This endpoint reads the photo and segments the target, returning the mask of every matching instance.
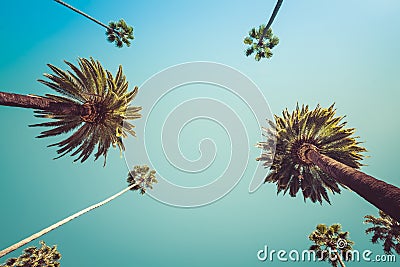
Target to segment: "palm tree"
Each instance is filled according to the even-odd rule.
[[[352,190],[396,220],[400,220],[400,188],[384,182],[357,170],[362,165],[359,161],[363,158],[362,152],[367,150],[356,141],[356,137],[352,137],[356,129],[351,128],[345,128],[346,123],[341,120],[345,117],[335,117],[334,104],[327,108],[322,108],[318,105],[314,110],[309,110],[308,106],[302,106],[300,109],[298,105],[291,114],[287,109],[283,112],[283,117],[275,116],[276,123],[269,121],[271,128],[263,128],[264,134],[268,139],[264,142],[260,142],[256,145],[264,151],[257,161],[265,161],[264,166],[271,166],[270,173],[265,177],[265,182],[277,183],[277,192],[288,192],[294,198],[301,188],[305,201],[308,197],[313,202],[320,202],[324,199],[330,204],[327,189],[333,193],[340,193],[339,185]]]
[[[125,21],[121,19],[117,22],[110,22],[108,26],[83,12],[68,4],[62,1],[58,0],[53,0],[60,4],[82,15],[98,24],[106,29],[107,40],[111,42],[115,42],[117,47],[122,48],[124,43],[129,47],[131,43],[129,40],[134,40],[133,31],[133,27],[127,25]]]
[[[341,224],[334,224],[328,227],[324,224],[318,224],[313,232],[309,235],[309,239],[314,242],[314,245],[311,245],[309,249],[310,251],[314,251],[319,260],[324,261],[328,260],[331,264],[331,265],[335,267],[339,264],[343,267],[345,267],[344,261],[348,261],[352,259],[352,253],[348,253],[352,251],[353,241],[349,240],[349,232],[341,232]]]
[[[57,158],[61,157],[68,153],[72,152],[71,156],[80,155],[74,160],[83,162],[87,159],[97,146],[97,151],[94,156],[96,161],[102,154],[106,165],[106,156],[110,146],[118,146],[120,150],[124,150],[124,145],[121,137],[126,137],[128,133],[134,136],[133,125],[127,121],[142,117],[139,113],[141,107],[129,106],[139,90],[136,86],[133,91],[128,92],[128,83],[120,65],[115,77],[108,71],[104,70],[98,60],[79,58],[79,68],[66,61],[65,62],[73,71],[64,71],[50,64],[47,64],[55,74],[43,74],[51,81],[38,80],[64,96],[59,96],[48,94],[44,96],[22,95],[0,92],[0,105],[12,106],[35,109],[36,117],[52,119],[54,121],[35,124],[29,126],[41,126],[54,128],[43,132],[37,138],[60,135],[78,128],[71,136],[64,140],[51,145],[59,147],[56,153],[60,154]]]
[[[130,190],[139,190],[141,194],[145,193],[146,189],[152,189],[154,183],[158,183],[155,175],[157,171],[150,170],[148,166],[144,165],[142,166],[135,166],[128,174],[127,183],[128,181],[129,186],[121,191],[106,199],[82,210],[54,224],[30,236],[7,248],[1,251],[0,252],[0,258],[9,253],[30,242],[71,221],[86,213],[104,205],[122,195]]]
[[[365,218],[366,218],[365,223],[372,223],[373,227],[366,229],[366,234],[373,233],[373,235],[371,239],[372,243],[376,244],[379,240],[383,242],[383,249],[386,254],[392,254],[392,249],[398,254],[400,254],[400,223],[388,215],[381,211],[379,211],[380,217],[375,217],[371,215],[366,215]]]
[[[284,0],[278,0],[276,4],[272,14],[266,26],[264,25],[259,26],[258,31],[255,27],[249,31],[249,36],[244,39],[244,43],[249,46],[245,53],[247,57],[256,52],[255,57],[257,61],[261,60],[263,58],[269,58],[273,56],[271,49],[275,47],[279,42],[279,38],[273,35],[271,28],[270,28]]]
[[[61,255],[58,251],[56,246],[50,247],[46,245],[44,241],[40,241],[41,246],[40,248],[34,247],[29,247],[25,249],[23,254],[17,258],[11,258],[6,261],[3,265],[0,265],[0,267],[29,267],[34,266],[59,267],[60,265],[59,260],[61,259]]]

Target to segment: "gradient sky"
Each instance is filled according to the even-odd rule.
[[[121,63],[131,86],[140,85],[157,72],[176,64],[193,61],[211,61],[226,64],[241,71],[258,85],[266,97],[273,113],[279,114],[284,108],[293,109],[296,103],[327,106],[335,101],[339,116],[346,114],[349,127],[355,127],[368,152],[363,171],[399,186],[398,161],[400,123],[399,118],[400,80],[398,74],[400,67],[400,15],[400,2],[395,0],[285,1],[273,25],[274,32],[281,39],[271,60],[258,62],[244,56],[245,47],[242,41],[250,28],[266,22],[275,5],[275,1],[192,1],[102,1],[86,1],[70,0],[69,3],[104,22],[123,18],[135,28],[135,39],[130,48],[117,49],[105,40],[104,29],[51,0],[31,1],[4,2],[0,12],[3,22],[0,26],[1,38],[0,77],[1,91],[39,95],[52,91],[35,81],[48,71],[47,62],[65,68],[64,59],[75,63],[77,57],[94,57],[113,73]],[[281,266],[295,263],[259,262],[255,254],[266,245],[273,249],[307,249],[310,243],[307,237],[318,223],[341,223],[360,251],[368,249],[379,255],[383,252],[380,245],[372,245],[364,232],[363,215],[377,213],[377,209],[352,192],[344,190],[341,195],[331,195],[332,205],[305,203],[300,195],[296,199],[276,194],[275,185],[265,184],[254,195],[246,192],[251,176],[245,175],[237,187],[219,202],[201,208],[189,209],[170,207],[145,196],[129,193],[107,205],[43,237],[47,244],[57,244],[62,256],[62,267],[91,266]],[[61,219],[124,188],[128,169],[117,150],[111,150],[106,168],[102,168],[102,160],[75,165],[70,157],[54,160],[55,149],[45,147],[60,138],[41,140],[33,138],[42,130],[26,126],[38,122],[31,111],[18,108],[0,107],[1,134],[0,226],[0,247],[4,248]],[[182,139],[183,153],[195,157],[197,152],[190,143],[191,132],[202,136],[219,130],[214,126],[206,124],[190,128]],[[139,96],[148,93],[141,90],[136,100],[137,105],[151,105]],[[304,266],[317,265],[328,267],[328,263],[296,263]],[[363,262],[347,264],[351,266],[364,266]],[[386,262],[383,266],[398,266]],[[183,177],[175,173],[177,181]],[[9,256],[20,255],[19,250]]]

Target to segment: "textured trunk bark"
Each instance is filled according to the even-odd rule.
[[[265,36],[267,32],[267,31],[271,26],[281,6],[283,2],[283,0],[278,0],[276,5],[270,18],[264,30],[263,31],[262,35],[259,40],[259,43],[261,46],[262,40]]]
[[[75,104],[60,103],[47,98],[42,97],[38,96],[24,95],[16,94],[12,93],[0,92],[0,105],[17,107],[28,108],[47,111],[54,111],[60,114],[75,114],[79,115],[84,116],[86,112],[84,108],[81,107],[81,105]]]
[[[341,184],[345,185],[382,211],[398,221],[400,221],[400,188],[373,177],[337,161],[320,153],[315,149],[308,149],[305,153],[306,158],[334,178]]]
[[[335,253],[335,254],[341,266],[342,267],[346,267],[339,253],[338,252],[337,250]]]
[[[40,237],[74,219],[90,211],[102,206],[118,197],[127,192],[137,185],[136,183],[135,183],[126,188],[112,196],[98,203],[91,206],[72,215],[46,228],[30,236],[11,246],[1,251],[0,252],[0,258],[26,244]]]

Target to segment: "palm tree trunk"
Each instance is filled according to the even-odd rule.
[[[13,251],[40,237],[61,226],[68,222],[73,220],[84,214],[101,206],[113,200],[137,186],[137,183],[135,183],[112,196],[100,202],[80,211],[54,224],[30,236],[11,246],[1,251],[0,252],[0,258]]]
[[[335,251],[335,254],[341,266],[342,267],[346,267],[339,253],[337,252],[339,251]]]
[[[263,33],[260,38],[259,41],[260,46],[262,42],[262,41],[266,34],[268,30],[271,26],[281,6],[283,2],[283,0],[278,0],[276,5],[270,18],[266,26],[263,31]]]
[[[322,170],[334,178],[340,183],[348,187],[369,202],[398,221],[400,221],[400,188],[373,177],[346,165],[318,152],[316,148],[310,145],[308,150],[304,154],[307,159],[316,165]]]
[[[96,23],[101,26],[109,30],[114,32],[119,35],[119,32],[116,31],[107,25],[99,21],[85,13],[66,3],[62,1],[58,0],[53,0],[62,5],[63,5],[68,8],[82,15]]]
[[[81,106],[77,104],[73,104],[61,103],[55,101],[41,96],[25,95],[16,94],[12,93],[0,92],[0,105],[27,108],[42,110],[55,111],[60,114],[74,114],[85,115],[85,110]]]

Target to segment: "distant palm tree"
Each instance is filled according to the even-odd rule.
[[[275,47],[279,42],[279,38],[273,35],[271,28],[270,28],[284,0],[278,0],[276,4],[272,14],[267,24],[268,25],[260,25],[257,31],[256,27],[249,31],[249,36],[244,39],[245,44],[250,45],[246,51],[246,56],[249,56],[255,52],[255,59],[258,61],[264,58],[269,58],[273,56],[271,49]]]
[[[375,244],[379,241],[383,241],[383,249],[386,254],[392,254],[392,249],[398,254],[400,255],[400,222],[394,219],[388,215],[381,211],[379,211],[380,217],[375,217],[371,215],[366,215],[365,218],[366,218],[365,223],[372,223],[373,227],[366,229],[366,234],[373,233],[371,241]]]
[[[125,21],[121,19],[117,22],[110,22],[108,26],[83,12],[68,4],[62,1],[58,0],[53,0],[76,12],[82,15],[98,24],[106,29],[107,40],[111,42],[115,42],[116,46],[122,48],[124,43],[129,47],[131,43],[129,40],[134,40],[133,31],[133,27],[127,25]]]
[[[139,90],[136,86],[133,91],[128,92],[128,84],[120,66],[115,77],[109,72],[104,69],[98,61],[79,58],[79,67],[65,61],[74,72],[64,71],[52,65],[48,64],[55,74],[44,74],[50,81],[38,80],[64,96],[59,96],[48,94],[44,96],[22,95],[0,92],[0,105],[12,106],[35,109],[36,117],[53,119],[54,121],[31,125],[38,126],[53,127],[53,129],[42,132],[37,138],[40,138],[64,134],[79,127],[70,137],[60,142],[50,145],[60,147],[57,151],[60,157],[75,150],[70,156],[80,155],[74,160],[83,162],[87,159],[97,146],[97,151],[95,155],[95,161],[103,154],[105,165],[108,150],[110,146],[118,146],[121,151],[125,149],[121,137],[126,137],[128,133],[135,136],[134,126],[127,121],[142,117],[139,112],[142,108],[129,106]]]
[[[341,224],[334,224],[328,227],[324,224],[319,224],[313,232],[309,235],[309,239],[315,244],[310,246],[309,250],[315,252],[318,260],[324,261],[328,260],[331,265],[335,267],[339,264],[343,267],[345,267],[344,261],[348,261],[352,259],[352,253],[348,253],[352,250],[353,241],[349,240],[349,232],[341,232]]]
[[[249,45],[245,53],[247,57],[251,55],[255,52],[255,60],[259,61],[263,58],[270,58],[274,54],[270,51],[279,43],[279,38],[273,35],[272,30],[268,29],[264,35],[265,28],[266,29],[265,25],[261,25],[258,29],[254,28],[249,31],[249,36],[244,39],[245,44]],[[262,43],[259,43],[258,40],[262,35]]]
[[[283,117],[275,116],[276,123],[269,121],[271,128],[263,128],[267,140],[256,145],[265,152],[256,160],[265,162],[264,166],[272,166],[264,182],[276,183],[278,192],[288,192],[293,198],[301,188],[304,199],[310,198],[312,202],[320,202],[324,199],[329,202],[327,189],[332,192],[340,193],[339,184],[356,192],[366,200],[394,218],[400,220],[400,188],[384,182],[357,170],[362,165],[359,161],[363,158],[361,153],[367,150],[359,144],[353,136],[355,129],[351,128],[345,128],[346,122],[341,122],[344,117],[335,117],[334,104],[328,108],[322,108],[318,105],[314,110],[309,110],[307,105],[301,108],[297,107],[291,114],[287,109],[283,113]]]
[[[133,27],[127,25],[125,21],[121,19],[117,22],[111,22],[109,23],[109,27],[106,32],[108,42],[115,42],[115,44],[118,48],[122,48],[124,43],[129,47],[131,43],[130,42],[129,40],[133,40],[134,39],[133,34]]]
[[[71,221],[77,218],[86,213],[104,205],[122,195],[130,190],[140,190],[141,195],[145,193],[146,189],[152,189],[154,183],[158,183],[155,174],[157,173],[153,170],[150,170],[148,166],[145,165],[141,166],[135,166],[128,174],[127,183],[128,181],[129,186],[121,191],[110,197],[102,201],[80,211],[50,226],[32,235],[9,247],[1,251],[0,252],[0,258],[9,253],[30,242]]]
[[[57,251],[57,246],[50,247],[45,244],[45,242],[41,241],[41,248],[33,247],[29,247],[25,249],[23,254],[17,258],[11,258],[6,261],[3,265],[0,265],[0,267],[59,267],[60,265],[61,254]]]

